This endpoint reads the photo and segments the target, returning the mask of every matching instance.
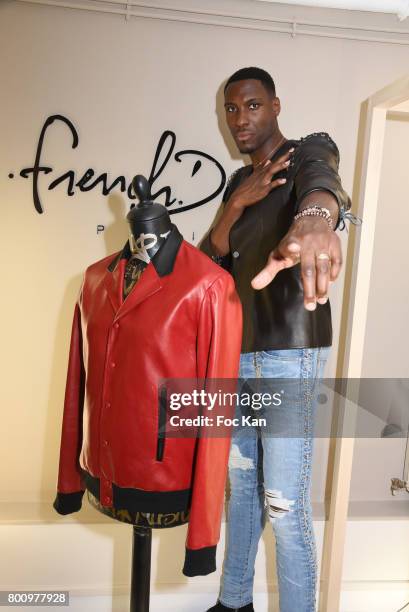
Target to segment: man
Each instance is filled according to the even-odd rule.
[[[262,429],[240,427],[234,430],[229,463],[230,497],[228,514],[226,554],[218,603],[207,612],[237,611],[252,612],[254,567],[258,544],[264,526],[266,511],[274,529],[280,604],[280,612],[315,612],[317,567],[310,498],[312,431],[314,415],[314,382],[321,376],[332,340],[331,314],[328,299],[329,284],[338,277],[342,263],[340,240],[334,231],[352,204],[338,177],[339,151],[327,133],[315,133],[299,140],[287,140],[280,131],[277,119],[281,109],[272,77],[260,68],[244,68],[230,76],[225,88],[225,107],[227,124],[241,153],[249,154],[252,163],[236,171],[231,178],[223,198],[224,206],[213,228],[202,243],[201,249],[232,273],[243,308],[243,334],[240,376],[247,379],[264,378],[294,378],[299,380],[299,395],[286,404],[288,417],[308,436],[281,438],[267,435]]]

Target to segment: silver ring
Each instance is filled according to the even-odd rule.
[[[320,253],[317,257],[317,259],[324,260],[330,260],[330,255],[326,253]]]

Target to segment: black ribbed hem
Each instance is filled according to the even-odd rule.
[[[185,561],[183,569],[183,574],[190,577],[201,575],[207,575],[215,571],[216,571],[216,545],[195,550],[191,549],[186,549]]]
[[[78,491],[80,492],[68,493],[58,493],[53,504],[54,509],[61,515],[66,515],[80,510],[82,505],[82,498],[85,491]]]
[[[169,513],[181,511],[185,512],[189,510],[191,493],[190,489],[171,491],[147,491],[139,489],[120,487],[112,482],[113,507],[117,508],[126,509],[132,512]],[[82,469],[83,480],[86,487],[99,502],[100,500],[100,479],[91,475],[86,471]]]

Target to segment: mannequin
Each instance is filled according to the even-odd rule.
[[[229,390],[238,373],[242,326],[241,307],[231,276],[185,240],[171,220],[166,208],[150,201],[149,184],[143,176],[134,179],[134,188],[141,202],[128,213],[129,239],[122,250],[87,266],[74,310],[62,426],[57,494],[53,508],[62,515],[80,511],[85,490],[91,504],[99,511],[116,520],[133,525],[134,540],[131,597],[131,612],[147,612],[149,607],[151,528],[167,528],[188,523],[183,571],[186,576],[206,575],[216,570],[216,548],[219,540],[230,440],[228,436],[172,436],[166,427],[170,406],[162,380],[225,380]]]
[[[150,186],[146,178],[140,174],[133,178],[133,188],[139,200],[139,204],[131,209],[126,218],[129,225],[129,244],[131,255],[125,268],[124,287],[124,300],[128,296],[139,279],[143,271],[163,245],[171,232],[172,226],[170,217],[165,207],[150,200]],[[125,508],[118,509],[112,508],[107,509],[95,500],[99,510],[123,522],[128,522],[139,526],[160,528],[180,525],[188,522],[190,512],[178,512],[169,514],[132,512]]]
[[[130,256],[125,268],[123,291],[123,299],[126,299],[140,278],[144,270],[161,248],[171,231],[172,227],[169,215],[165,207],[150,200],[150,187],[146,178],[138,174],[133,181],[133,187],[139,199],[139,204],[133,207],[127,216],[129,227],[129,242]],[[104,507],[100,502],[91,492],[87,491],[88,500],[93,507],[102,513],[116,520],[134,525],[133,534],[130,612],[149,612],[152,528],[161,528],[172,527],[186,523],[189,519],[189,512],[178,512],[165,514],[156,512],[150,513],[135,511],[126,507]]]

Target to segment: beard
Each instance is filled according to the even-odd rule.
[[[252,143],[248,143],[236,142],[236,146],[237,146],[240,153],[243,154],[250,154],[257,150],[258,147],[256,146]]]
[[[235,140],[237,148],[241,154],[246,154],[250,155],[255,152],[262,148],[265,144],[273,135],[273,130],[271,126],[269,126],[261,133],[256,133],[251,140],[247,142],[243,142]]]

